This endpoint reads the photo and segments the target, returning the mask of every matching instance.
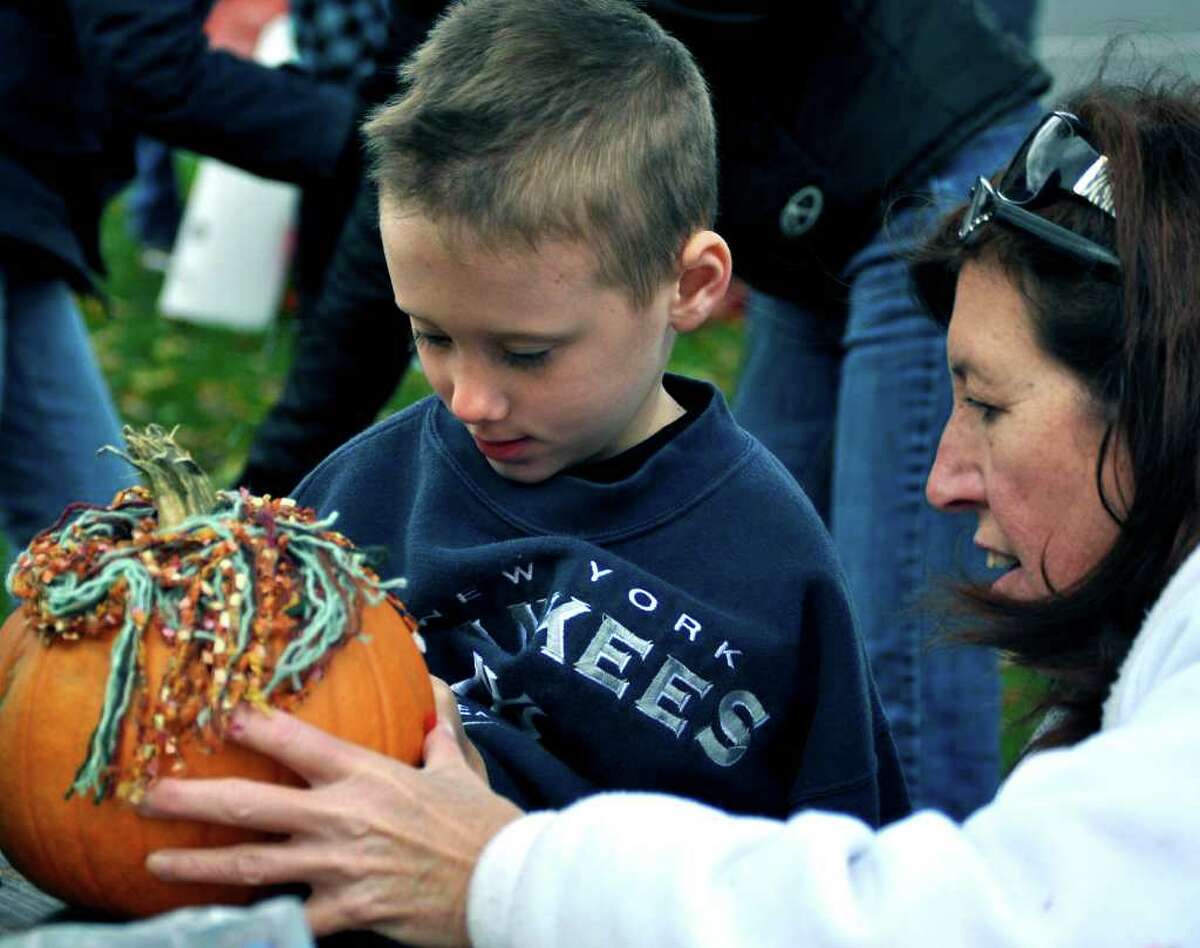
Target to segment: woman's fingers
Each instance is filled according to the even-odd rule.
[[[459,720],[456,697],[444,683],[434,682],[439,721],[426,738],[426,766],[415,768],[337,739],[282,712],[238,711],[231,725],[230,737],[248,748],[267,754],[311,782],[306,789],[231,778],[203,780],[164,779],[150,789],[140,806],[146,815],[196,820],[260,830],[289,837],[285,840],[212,849],[162,850],[149,856],[146,868],[164,880],[259,886],[291,882],[307,882],[312,893],[305,909],[316,933],[369,926],[401,939],[430,945],[465,943],[465,901],[472,868],[486,842],[521,813],[511,803],[492,793],[477,775],[484,769]]]
[[[426,736],[424,759],[426,767],[449,764],[465,763],[484,783],[489,783],[485,765],[481,756],[467,735],[459,714],[457,697],[449,686],[439,678],[431,676],[438,725]]]
[[[229,738],[286,766],[312,786],[335,781],[354,769],[364,754],[371,754],[365,749],[342,740],[285,712],[273,710],[269,714],[242,704],[234,713],[227,734]]]
[[[429,676],[432,684],[434,701],[438,720],[444,722],[450,722],[457,728],[461,728],[461,720],[458,710],[458,698],[446,682],[435,676]]]
[[[233,778],[205,779],[165,778],[152,786],[138,805],[138,812],[147,817],[192,820],[288,835],[305,832],[325,818],[326,814],[317,810],[311,793],[297,788]]]
[[[254,843],[211,849],[161,850],[148,855],[145,867],[162,881],[208,883],[247,886],[261,886],[295,882],[308,882],[312,884],[318,880],[338,878],[341,870],[330,847],[300,844]]]

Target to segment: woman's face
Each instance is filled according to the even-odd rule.
[[[948,361],[953,383],[954,408],[944,430],[925,491],[930,504],[947,511],[975,510],[979,522],[973,541],[989,553],[989,563],[1005,572],[994,582],[994,590],[1022,600],[1043,597],[1050,591],[1043,575],[1043,566],[1053,588],[1060,591],[1083,576],[1110,549],[1119,529],[1101,503],[1094,474],[1105,423],[1081,382],[1064,366],[1047,355],[1035,340],[1025,301],[1015,284],[999,268],[968,262],[960,273],[947,341]],[[1119,511],[1121,494],[1106,460],[1105,491]]]

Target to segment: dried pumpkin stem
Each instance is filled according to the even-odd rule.
[[[110,445],[99,450],[118,455],[140,471],[150,492],[157,512],[159,529],[174,530],[190,516],[203,516],[211,513],[216,503],[216,494],[208,477],[187,451],[173,440],[177,427],[168,432],[159,425],[150,424],[142,432],[125,425],[123,432],[127,447],[127,452]]]

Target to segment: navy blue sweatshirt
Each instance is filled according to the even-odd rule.
[[[667,389],[696,419],[626,478],[602,484],[564,472],[534,486],[507,480],[492,470],[463,426],[432,396],[377,424],[338,449],[307,477],[294,494],[297,502],[340,515],[335,527],[361,545],[386,549],[382,573],[408,579],[403,598],[420,624],[431,672],[453,684],[468,732],[485,759],[494,788],[526,808],[557,807],[601,789],[657,790],[691,797],[734,811],[781,817],[804,805],[848,812],[878,825],[908,811],[907,796],[828,535],[805,495],[773,456],[733,421],[719,392],[708,384],[668,375]]]

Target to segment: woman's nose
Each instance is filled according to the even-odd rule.
[[[926,500],[937,509],[952,512],[977,508],[985,503],[985,494],[982,473],[971,453],[964,437],[958,430],[953,415],[942,432],[935,459],[927,479],[926,488]]]

